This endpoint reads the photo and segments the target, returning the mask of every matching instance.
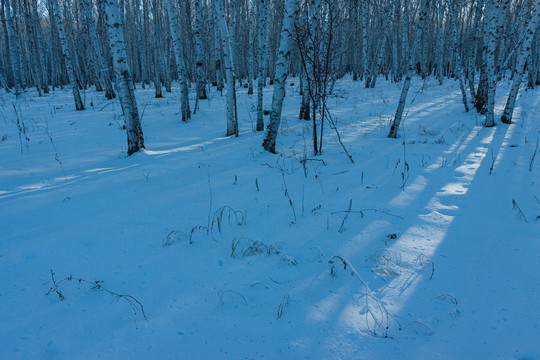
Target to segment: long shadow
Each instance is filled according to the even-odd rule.
[[[384,249],[382,263],[376,260],[370,264],[371,269],[363,265],[360,272],[370,284],[382,283],[370,274],[370,270],[383,275],[386,282],[373,292],[380,298],[390,314],[394,314],[404,329],[402,335],[398,335],[396,323],[390,320],[390,334],[396,336],[419,337],[433,333],[432,325],[421,320],[413,319],[409,315],[412,309],[420,309],[435,297],[446,293],[432,290],[427,298],[423,290],[432,283],[429,279],[443,271],[438,264],[445,255],[440,255],[439,247],[447,240],[450,229],[457,227],[463,231],[454,221],[466,206],[469,192],[473,185],[476,190],[477,175],[480,171],[488,173],[492,162],[487,158],[489,148],[499,149],[505,138],[508,127],[502,127],[503,131],[497,135],[497,129],[475,129],[467,139],[457,141],[459,145],[451,147],[455,150],[460,149],[461,154],[469,153],[462,164],[448,173],[448,169],[442,168],[443,173],[436,179],[436,172],[441,170],[432,165],[425,170],[423,183],[419,180],[418,188],[415,195],[397,202],[402,193],[389,203],[394,208],[422,209],[420,214],[405,227],[397,240]],[[320,298],[315,304],[333,303],[332,309],[325,314],[307,314],[308,318],[333,318],[337,320],[333,328],[334,335],[327,338],[327,344],[351,340],[358,333],[370,333],[375,329],[373,324],[367,326],[365,299],[361,283],[354,284],[342,283],[341,288],[328,296]],[[359,266],[365,263],[365,254],[377,254],[381,260],[381,254],[373,245],[363,243],[364,247],[356,249],[345,244],[340,254]],[[389,270],[400,271],[398,276],[384,276],[385,267]],[[355,300],[350,301],[340,293],[352,295]],[[452,301],[452,296],[443,297],[441,301]],[[429,270],[433,262],[435,273]],[[343,331],[350,334],[342,338]],[[448,182],[448,175],[454,179]]]
[[[539,316],[530,310],[538,307],[539,302],[529,284],[538,282],[538,276],[533,280],[539,252],[534,242],[538,237],[533,225],[526,225],[512,209],[512,199],[516,191],[507,182],[523,185],[519,180],[528,170],[525,162],[516,167],[513,160],[518,154],[509,154],[499,161],[499,168],[491,171],[493,160],[487,155],[469,185],[460,190],[455,183],[442,189],[439,196],[455,200],[451,203],[457,207],[455,211],[444,211],[451,221],[444,234],[444,240],[439,243],[432,256],[437,270],[433,281],[429,281],[426,274],[420,274],[417,286],[399,313],[399,317],[407,322],[410,328],[409,339],[417,338],[407,351],[413,358],[426,356],[425,344],[429,342],[432,352],[444,351],[447,358],[496,358],[539,356],[537,341],[537,337],[530,331],[538,322]],[[505,143],[512,140],[517,141],[512,135],[517,125],[501,126],[501,131],[490,145],[502,155]],[[496,175],[504,172],[505,168],[513,171],[502,178]],[[483,340],[468,347],[471,338]],[[470,174],[459,177],[469,179]],[[424,338],[423,335],[431,335],[430,339]],[[466,192],[467,196],[455,196]]]
[[[441,322],[447,322],[456,329],[451,331],[451,335],[437,334],[437,340],[446,341],[446,345],[434,345],[435,351],[450,347],[458,358],[469,351],[477,356],[497,355],[497,348],[508,350],[505,346],[498,346],[510,332],[499,333],[505,316],[498,316],[499,325],[495,330],[482,322],[494,317],[498,300],[488,300],[495,293],[502,296],[501,289],[489,289],[489,282],[512,278],[505,267],[496,269],[497,275],[483,276],[493,265],[493,259],[501,255],[496,245],[500,245],[502,234],[511,237],[517,227],[498,225],[505,221],[505,216],[500,214],[489,214],[489,210],[500,207],[500,192],[496,188],[495,177],[488,177],[496,157],[491,160],[489,148],[493,148],[496,155],[512,138],[512,127],[501,126],[498,134],[496,129],[483,129],[480,133],[484,139],[477,140],[463,164],[454,170],[454,179],[440,187],[438,191],[428,191],[433,195],[424,208],[425,214],[419,214],[417,224],[410,226],[389,249],[401,252],[400,262],[406,267],[386,285],[380,287],[377,293],[401,322],[405,331],[404,336],[413,341],[409,347],[400,349],[411,358],[429,356],[429,350],[421,348],[432,341],[425,337],[434,335]],[[435,273],[415,267],[414,263],[407,264],[406,255],[411,259],[416,255],[427,256],[435,266]],[[472,335],[471,330],[487,344],[473,349],[460,349],[459,343]],[[468,311],[478,312],[474,319],[480,323],[456,320],[465,309],[456,306],[464,301]],[[513,321],[517,327],[527,317],[522,312],[517,320]],[[521,257],[511,256],[513,264],[519,266]],[[382,357],[393,352],[379,347],[376,351],[382,351]],[[507,295],[506,306],[515,305],[516,301],[511,301]],[[520,271],[524,277],[532,269],[529,265],[525,271]],[[475,208],[469,204],[486,204]],[[486,239],[497,239],[495,244]],[[382,263],[386,267],[392,264]]]

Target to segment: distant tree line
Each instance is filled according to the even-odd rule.
[[[274,85],[267,133],[262,146],[274,153],[287,75],[298,76],[303,97],[298,116],[313,123],[314,152],[319,153],[325,121],[332,121],[325,102],[336,80],[348,74],[368,87],[375,87],[380,77],[396,82],[403,82],[403,88],[389,137],[397,136],[411,78],[435,76],[441,84],[448,78],[458,79],[466,112],[471,106],[484,115],[486,127],[495,125],[494,108],[496,84],[501,78],[510,78],[513,83],[501,120],[510,124],[518,90],[524,78],[530,89],[540,84],[540,0],[42,0],[0,0],[0,86],[20,97],[26,88],[35,88],[40,96],[59,87],[69,86],[73,91],[75,108],[82,111],[85,106],[79,90],[93,87],[109,99],[118,96],[124,110],[130,155],[145,146],[134,93],[135,86],[154,86],[156,98],[171,90],[173,81],[179,82],[181,94],[181,120],[188,121],[197,105],[189,105],[189,92],[194,91],[196,100],[205,99],[210,85],[226,92],[226,135],[239,135],[235,88],[245,86],[250,95],[257,91],[257,130],[264,130],[262,91],[267,84]]]

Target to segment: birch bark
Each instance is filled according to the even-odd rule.
[[[525,67],[528,57],[532,58],[531,53],[531,46],[536,32],[539,26],[540,20],[540,0],[535,0],[535,2],[531,18],[525,32],[525,37],[522,42],[518,56],[515,75],[514,75],[511,89],[509,93],[504,111],[501,119],[503,123],[507,124],[511,123],[518,91],[525,71]]]
[[[468,112],[469,108],[465,86],[465,80],[462,65],[462,63],[458,47],[457,30],[453,9],[452,9],[450,0],[445,0],[448,7],[449,16],[452,28],[453,42],[454,50],[456,58],[456,70],[458,74],[458,79],[460,88],[462,95],[462,99],[466,112]]]
[[[487,95],[485,127],[491,127],[495,125],[494,118],[495,87],[496,83],[495,74],[495,54],[497,38],[497,28],[498,26],[497,21],[499,13],[500,4],[498,0],[488,0],[486,7],[486,13],[487,29],[486,34],[487,36],[486,57],[485,61],[486,63]]]
[[[58,34],[62,51],[64,58],[69,80],[71,85],[75,103],[75,107],[77,111],[84,110],[84,107],[77,82],[76,76],[74,71],[70,52],[64,29],[64,25],[59,11],[58,4],[57,0],[50,0],[52,5],[53,15],[57,26]]]
[[[264,149],[275,154],[275,146],[281,118],[282,107],[285,94],[285,83],[287,76],[287,70],[289,62],[291,42],[292,42],[293,27],[297,8],[297,0],[286,0],[285,10],[283,24],[281,32],[279,50],[276,61],[276,68],[274,80],[274,89],[272,103],[272,108],[270,116],[270,122],[268,126],[267,133],[262,145]]]
[[[237,118],[235,97],[236,99],[235,88],[235,79],[232,54],[232,45],[230,40],[229,31],[225,16],[223,0],[215,0],[215,9],[221,37],[224,63],[227,82],[227,95],[226,106],[227,128],[226,136],[238,135],[239,132]]]
[[[416,36],[410,54],[408,67],[402,90],[398,106],[388,137],[392,138],[396,138],[397,134],[402,118],[406,100],[408,93],[412,76],[414,71],[414,65],[419,48],[426,19],[427,19],[430,0],[422,0],[418,22],[416,30]]]
[[[111,99],[116,96],[114,91],[107,64],[99,38],[97,28],[93,18],[89,0],[81,0],[80,3],[87,20],[87,24],[92,50],[92,51],[96,59],[96,66],[98,66],[97,73],[98,71],[98,77],[105,87],[105,95],[107,99]]]
[[[310,105],[312,96],[311,92],[314,85],[315,44],[314,43],[317,29],[318,17],[321,7],[321,0],[311,0],[310,4],[307,37],[305,67],[305,79],[303,92],[303,96],[300,111],[300,119],[306,120],[310,120]]]
[[[191,116],[189,105],[189,97],[186,71],[184,61],[184,50],[182,45],[178,23],[178,16],[177,11],[171,0],[166,0],[168,9],[169,20],[169,24],[171,32],[173,46],[181,90],[181,105],[182,121],[186,122]]]
[[[5,17],[7,29],[7,34],[9,47],[9,51],[13,77],[14,81],[14,93],[17,99],[19,98],[23,92],[21,84],[20,72],[19,63],[19,53],[17,47],[17,41],[16,34],[14,28],[13,19],[9,0],[5,0],[4,5]]]
[[[202,25],[200,0],[194,0],[195,12],[194,32],[195,38],[195,45],[196,59],[197,95],[199,99],[207,99],[206,88],[206,83],[204,73],[203,55],[202,46],[201,27]]]
[[[259,16],[258,23],[259,27],[258,38],[258,55],[259,57],[258,62],[257,105],[257,120],[256,131],[264,131],[263,108],[263,89],[265,81],[265,59],[267,46],[265,41],[267,29],[267,16],[268,0],[259,0]]]
[[[123,30],[123,24],[120,18],[118,0],[104,0],[106,8],[105,14],[107,22],[107,27],[110,41],[111,53],[113,60],[113,67],[116,74],[118,96],[123,108],[127,135],[128,155],[135,153],[144,148],[144,139],[135,96],[133,82],[128,66]]]

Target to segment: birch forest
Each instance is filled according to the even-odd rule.
[[[186,121],[191,118],[189,91],[195,92],[197,101],[206,99],[207,87],[225,90],[227,99],[226,132],[227,136],[239,134],[235,88],[245,86],[252,95],[256,81],[259,100],[266,85],[273,86],[271,115],[263,147],[274,153],[276,133],[279,126],[287,76],[298,77],[303,97],[298,117],[313,122],[313,153],[319,154],[325,120],[330,122],[325,103],[336,81],[348,74],[368,88],[375,88],[378,76],[402,85],[402,93],[388,136],[395,138],[399,129],[412,76],[436,77],[441,84],[448,79],[458,80],[465,110],[473,108],[485,117],[485,126],[495,126],[494,112],[496,85],[502,78],[513,79],[513,89],[508,96],[501,121],[510,124],[519,85],[524,81],[531,90],[540,83],[539,39],[537,34],[540,6],[537,1],[484,0],[472,1],[447,0],[408,2],[398,0],[386,1],[320,0],[307,1],[203,0],[194,1],[154,0],[120,0],[116,3],[89,0],[73,1],[2,0],[0,58],[0,86],[18,95],[27,88],[35,88],[39,95],[67,86],[72,88],[76,110],[85,110],[80,91],[92,88],[110,100],[118,95],[130,119],[127,123],[129,155],[144,146],[133,91],[134,86],[153,87],[157,98],[172,90],[172,82],[179,82],[181,90],[181,120]],[[259,103],[257,130],[263,130],[262,107]]]
[[[540,154],[540,0],[0,0],[0,271],[5,279],[0,294],[0,359],[56,358],[153,359],[309,358],[314,359],[443,359],[540,358],[538,271],[540,255]]]

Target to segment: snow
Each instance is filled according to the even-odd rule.
[[[12,94],[0,93],[0,271],[0,358],[5,359],[115,359],[238,358],[375,359],[400,358],[428,359],[540,359],[540,272],[540,165],[537,160],[528,171],[539,133],[540,92],[522,89],[513,123],[485,129],[481,115],[464,112],[457,81],[447,80],[441,87],[435,79],[413,80],[399,139],[386,138],[401,86],[378,80],[376,89],[365,89],[360,81],[340,80],[329,103],[345,144],[355,162],[351,164],[330,128],[326,128],[322,157],[311,156],[310,123],[297,119],[300,102],[297,79],[289,79],[281,123],[275,155],[262,151],[263,132],[255,132],[256,97],[240,87],[238,94],[240,137],[226,137],[225,98],[213,89],[189,123],[180,122],[179,87],[161,99],[153,98],[153,89],[136,89],[147,150],[127,157],[120,105],[91,90],[84,94],[87,110],[76,113],[68,88],[42,97],[30,90],[17,102]],[[497,90],[496,115],[501,113],[510,83],[504,80]],[[146,320],[138,307],[103,290],[132,296],[144,306]],[[19,139],[16,112],[29,140]],[[51,269],[57,281],[73,276],[57,285],[63,301],[52,285]],[[101,281],[99,290],[76,280]],[[265,88],[265,104],[269,108],[272,88]]]

